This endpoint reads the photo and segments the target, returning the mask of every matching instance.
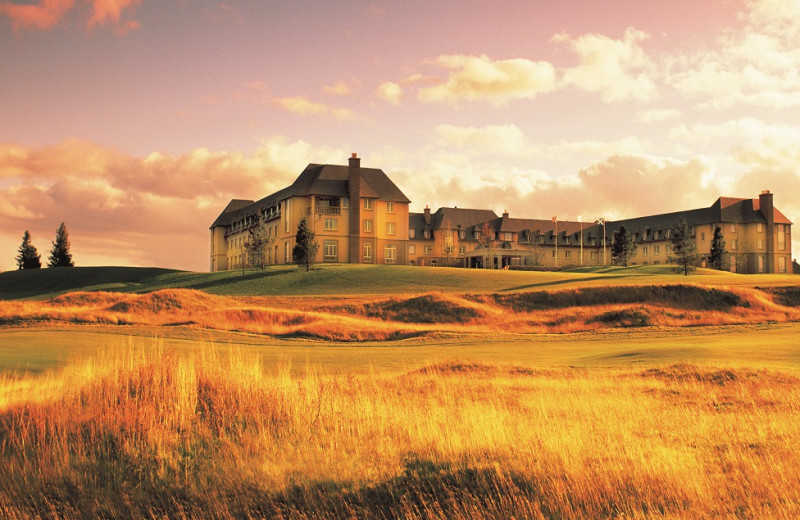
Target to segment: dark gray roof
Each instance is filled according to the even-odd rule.
[[[459,208],[453,208],[441,207],[432,216],[432,223],[435,229],[442,229],[443,225],[447,224],[449,229],[466,229],[475,226],[480,226],[485,222],[492,222],[498,218],[494,211],[490,210]]]
[[[288,196],[326,195],[344,197],[348,196],[349,167],[340,165],[329,165],[309,164],[288,189]],[[360,168],[361,192],[363,196],[377,198],[388,201],[406,203],[411,202],[382,170],[373,168]]]
[[[210,227],[210,229],[220,226],[229,226],[233,221],[238,212],[254,203],[252,200],[232,199]]]
[[[263,209],[277,206],[278,202],[294,196],[307,196],[311,195],[339,197],[349,197],[349,166],[309,164],[291,185],[265,197],[256,202],[239,200],[232,200],[211,227],[230,224],[248,215],[257,213]],[[388,177],[382,170],[371,168],[360,168],[361,182],[360,189],[362,196],[395,202],[406,203],[411,202]]]

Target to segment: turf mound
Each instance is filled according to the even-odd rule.
[[[789,286],[787,287],[775,287],[759,288],[763,291],[772,296],[774,302],[780,305],[790,307],[800,307],[800,287],[794,286]]]
[[[128,314],[157,314],[166,313],[207,311],[215,308],[222,303],[220,298],[199,291],[180,289],[167,289],[139,295],[132,295],[108,307],[109,311]]]
[[[469,306],[469,301],[462,304],[453,298],[446,298],[442,295],[425,295],[402,300],[391,300],[374,304],[366,304],[365,309],[365,316],[376,317],[388,320],[409,323],[464,323],[482,316],[481,312],[476,308]]]
[[[493,301],[497,304],[510,308],[516,312],[528,312],[542,310],[590,306],[621,304],[646,304],[688,310],[717,311],[728,311],[735,307],[748,307],[749,303],[737,294],[726,290],[688,285],[653,285],[651,286],[630,286],[587,288],[572,290],[535,292],[473,296],[476,301]]]

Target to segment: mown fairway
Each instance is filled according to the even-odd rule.
[[[707,271],[684,279],[663,268],[614,269],[564,273],[516,273],[414,268],[327,266],[310,274],[279,267],[262,272],[206,274],[108,268],[0,274],[0,306],[0,518],[220,518],[597,519],[799,518],[800,510],[800,420],[800,325],[798,313],[800,279],[789,276],[741,276]]]

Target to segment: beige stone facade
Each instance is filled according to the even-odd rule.
[[[247,267],[254,264],[245,246],[250,239],[252,230],[262,233],[270,243],[265,252],[264,261],[269,265],[291,263],[296,232],[301,219],[305,218],[309,227],[315,234],[319,247],[316,258],[317,263],[362,263],[407,264],[408,210],[409,201],[381,170],[361,167],[359,158],[354,155],[346,166],[310,164],[291,186],[257,201],[232,200],[210,228],[211,240],[210,271],[219,271]]]
[[[611,265],[611,247],[615,235],[623,224],[638,247],[628,265],[653,265],[674,263],[670,233],[680,218],[686,220],[692,229],[700,265],[707,265],[714,231],[719,226],[726,244],[725,267],[734,273],[792,273],[791,222],[773,206],[773,195],[767,190],[754,199],[721,197],[709,207],[611,222],[582,222],[512,217],[507,211],[500,216],[487,209],[440,208],[434,212],[427,208],[423,213],[409,213],[409,200],[381,169],[361,168],[359,158],[353,154],[347,166],[310,164],[290,186],[258,201],[232,200],[210,227],[210,270],[215,271],[241,268],[252,264],[245,247],[252,229],[259,229],[271,242],[264,256],[265,264],[291,264],[297,226],[305,217],[318,242],[317,262],[360,263],[505,268],[544,268]],[[486,248],[482,236],[491,238],[490,247]]]

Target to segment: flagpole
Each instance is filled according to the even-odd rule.
[[[554,216],[552,220],[555,226],[555,267],[558,267],[558,237],[557,220],[557,216]]]
[[[580,225],[580,265],[583,265],[583,232],[582,217],[580,214],[578,217],[578,221]]]

